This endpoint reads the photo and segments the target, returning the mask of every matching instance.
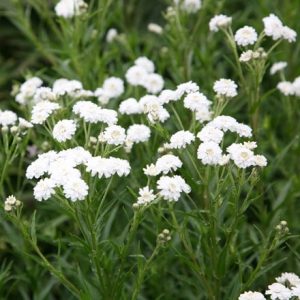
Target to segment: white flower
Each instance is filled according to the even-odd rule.
[[[294,297],[298,297],[299,300],[300,296],[300,285],[299,285],[295,287],[292,287],[292,294]]]
[[[47,87],[41,87],[37,88],[33,98],[33,101],[36,103],[43,101],[55,101],[57,97],[55,93],[53,92],[51,88]]]
[[[232,19],[232,18],[222,14],[214,16],[210,21],[209,24],[210,31],[217,32],[218,32],[220,28],[225,28],[231,25]]]
[[[8,126],[13,125],[16,123],[17,119],[17,115],[13,112],[9,110],[4,110],[6,111],[0,111],[0,125],[4,126]]]
[[[85,122],[96,123],[99,121],[99,117],[100,107],[94,103],[90,101],[78,101],[73,107],[73,112],[77,115],[84,119]]]
[[[122,114],[129,115],[134,114],[138,114],[142,113],[142,110],[140,105],[135,98],[129,98],[121,102],[119,108],[119,112]]]
[[[154,73],[155,67],[154,63],[149,59],[147,57],[143,56],[138,58],[134,61],[135,65],[140,67],[144,69],[148,74]]]
[[[282,38],[282,33],[283,25],[281,21],[278,17],[273,14],[271,14],[267,17],[263,18],[264,27],[264,31],[266,35],[272,37],[273,40],[277,40],[281,38]]]
[[[68,160],[73,167],[77,166],[81,164],[84,164],[92,157],[89,151],[85,150],[84,148],[79,146],[80,147],[70,148],[66,150],[60,151],[57,155],[58,158],[61,158],[65,160]]]
[[[67,94],[68,94],[72,96],[78,91],[82,90],[83,88],[82,84],[80,81],[74,80],[69,80],[64,78],[60,78],[53,83],[53,87],[52,90],[56,95],[61,96]]]
[[[104,140],[109,144],[112,145],[122,145],[124,142],[126,138],[125,129],[118,125],[112,125],[108,127],[107,127],[104,132],[103,135]]]
[[[190,193],[191,189],[190,187],[181,176],[176,175],[172,177],[168,176],[162,176],[157,182],[157,187],[160,191],[159,190],[159,195],[163,197],[163,199],[170,201],[178,201],[182,192],[186,193]]]
[[[244,142],[243,145],[244,146],[248,149],[252,150],[256,148],[257,148],[257,143],[253,141],[249,142]]]
[[[252,50],[249,50],[242,52],[239,59],[242,62],[249,62],[253,57],[254,52]]]
[[[127,71],[125,75],[127,82],[133,86],[143,85],[147,77],[147,72],[143,67],[134,65],[136,66],[134,66],[130,67]]]
[[[268,290],[264,293],[267,295],[270,295],[271,299],[272,300],[288,300],[291,298],[292,294],[291,290],[290,290],[283,285],[279,283],[274,283],[268,286]]]
[[[195,115],[195,119],[202,123],[208,121],[210,121],[212,117],[212,113],[209,109],[209,107],[202,107],[202,108],[197,110]]]
[[[147,27],[148,31],[161,35],[163,32],[163,28],[159,25],[155,23],[149,23]]]
[[[110,28],[107,32],[106,37],[106,41],[109,43],[113,42],[116,38],[118,35],[118,31],[114,28]]]
[[[76,124],[74,120],[61,120],[54,126],[53,131],[53,138],[60,142],[64,142],[67,140],[71,140],[74,135],[76,131]]]
[[[159,100],[158,97],[151,95],[146,95],[141,98],[139,102],[143,110],[147,115],[147,116],[151,123],[154,123],[158,121],[163,122],[170,117],[170,116],[166,109],[161,105]]]
[[[58,16],[65,18],[71,18],[75,16],[81,15],[83,13],[87,11],[87,4],[82,0],[60,0],[55,7],[55,11]]]
[[[84,200],[88,194],[88,185],[80,178],[70,178],[63,186],[63,191],[66,197],[67,198],[71,200],[71,201]]]
[[[277,88],[280,92],[286,96],[294,95],[295,93],[294,86],[292,82],[286,81],[282,81],[277,84]]]
[[[207,97],[203,94],[199,92],[191,92],[193,93],[189,93],[184,99],[184,106],[192,111],[196,111],[200,110],[204,107],[208,107],[211,105],[211,101],[207,99]]]
[[[112,125],[116,124],[118,120],[117,117],[117,112],[115,110],[109,109],[100,109],[98,117],[98,120],[102,122],[107,124],[108,125]]]
[[[7,197],[5,201],[5,203],[6,203],[12,206],[16,204],[17,200],[15,196],[11,195]]]
[[[234,132],[235,131],[237,126],[238,126],[238,123],[233,117],[229,116],[225,116],[221,115],[223,116],[219,116],[212,120],[209,124],[214,127],[219,129],[225,132],[229,130],[230,131]]]
[[[204,127],[202,129],[197,135],[198,138],[203,142],[210,142],[210,141],[218,144],[222,141],[224,134],[221,130],[212,126],[208,124]]]
[[[46,179],[42,179],[35,185],[34,190],[34,196],[36,200],[40,201],[44,200],[48,200],[54,193],[55,192],[54,187],[55,189],[56,185],[54,181],[48,178],[44,178]]]
[[[201,8],[202,4],[201,0],[181,0],[180,4],[180,8],[188,13],[196,13]],[[178,5],[180,0],[176,0],[173,2]]]
[[[20,87],[20,91],[19,94],[16,95],[16,101],[21,104],[25,104],[32,100],[33,97],[38,87],[39,87],[42,85],[42,81],[40,78],[36,77],[32,77],[24,82]]]
[[[219,96],[224,96],[228,98],[231,98],[236,96],[237,94],[237,85],[233,80],[227,79],[219,79],[221,80],[217,80],[214,84],[213,89],[217,94]]]
[[[158,98],[161,105],[169,103],[171,101],[176,101],[180,99],[178,99],[178,95],[175,90],[174,92],[173,90],[165,89],[166,90],[162,90]]]
[[[32,77],[25,81],[20,87],[20,92],[25,94],[27,96],[33,96],[35,93],[37,88],[41,86],[43,82],[42,81],[39,77]]]
[[[149,93],[156,94],[160,92],[163,88],[164,84],[164,81],[161,75],[154,73],[150,74],[148,74],[145,78],[143,83],[140,84],[143,85]]]
[[[222,150],[218,144],[214,142],[210,141],[208,142],[201,143],[198,149],[197,154],[198,159],[200,159],[203,164],[208,165],[218,165],[222,158]]]
[[[149,140],[151,133],[151,131],[149,127],[145,125],[141,124],[132,124],[127,130],[127,136],[126,140],[132,142],[132,143],[136,143],[145,142]]]
[[[280,71],[287,67],[287,62],[281,61],[280,62],[274,63],[271,68],[270,70],[270,74],[273,75],[279,71]]]
[[[148,189],[150,188],[147,186],[146,187],[140,188],[139,191],[139,197],[136,199],[138,200],[137,203],[139,205],[145,205],[151,203],[155,198],[155,196],[152,189]]]
[[[195,139],[195,138],[194,134],[189,131],[187,131],[181,130],[172,135],[170,139],[170,143],[168,144],[168,148],[171,149],[180,149],[184,148],[188,145],[192,143]]]
[[[240,123],[238,123],[234,131],[241,137],[251,137],[252,135],[252,129],[247,125]]]
[[[99,117],[101,110],[101,108],[92,102],[90,101],[78,101],[73,107],[73,109],[72,109],[74,113],[84,119],[85,122],[92,123],[97,123],[100,121],[100,117]]]
[[[190,81],[178,85],[176,90],[177,98],[178,99],[179,99],[185,94],[187,94],[197,92],[199,91],[199,86],[195,83],[191,81]]]
[[[291,42],[295,42],[296,40],[297,35],[296,31],[295,31],[287,26],[284,26],[282,29],[282,38],[286,40],[291,43]]]
[[[144,168],[143,169],[144,174],[147,176],[157,176],[159,174],[159,170],[157,168],[155,164],[151,164],[149,165],[148,165]]]
[[[258,292],[257,292],[247,291],[249,292],[245,292],[239,296],[238,300],[264,300],[266,299],[263,294],[262,294]]]
[[[222,166],[227,165],[225,164],[229,163],[230,159],[230,155],[222,155],[222,156],[218,164]]]
[[[109,78],[108,78],[104,81],[103,86],[104,94],[108,96],[110,98],[115,98],[120,96],[124,91],[124,83],[122,79],[115,77],[111,77]]]
[[[169,173],[171,171],[176,171],[177,169],[182,167],[182,163],[180,159],[178,157],[171,154],[166,154],[158,159],[155,165],[159,175],[161,173],[165,174]]]
[[[245,26],[241,28],[236,32],[234,37],[236,42],[239,46],[245,46],[252,45],[256,42],[257,38],[257,34],[254,28],[249,26]]]
[[[50,164],[56,159],[57,155],[58,154],[54,151],[49,151],[49,152],[39,155],[39,157],[29,165],[26,171],[26,178],[30,179],[35,178],[39,178],[43,175],[48,172]]]
[[[94,176],[98,175],[99,179],[103,177],[108,178],[116,174],[119,176],[127,176],[130,172],[130,166],[128,162],[128,161],[121,159],[112,157],[108,158],[104,158],[99,156],[95,157],[93,157],[88,160],[86,164],[87,168],[86,167],[87,172],[90,172],[92,176]]]
[[[11,195],[7,197],[4,203],[4,210],[7,211],[11,211],[21,205],[21,202],[18,200],[17,200],[15,196]]]
[[[279,18],[273,14],[271,14],[267,17],[263,18],[264,28],[265,34],[268,36],[272,37],[273,40],[284,39],[290,42],[295,42],[297,35],[297,33],[293,30],[287,26],[284,26]]]
[[[293,86],[293,90],[296,96],[300,96],[300,77],[296,77],[298,78],[295,78],[292,84]]]
[[[51,174],[50,177],[57,185],[62,185],[66,183],[72,178],[72,179],[81,177],[81,174],[79,170],[75,168],[72,164],[72,162],[67,159],[58,158],[57,160],[52,163],[49,167],[49,169],[48,173]]]
[[[36,124],[40,124],[44,123],[51,114],[56,110],[60,108],[59,104],[48,101],[42,101],[40,102],[39,102],[34,106],[32,110],[31,123]]]
[[[300,280],[299,276],[293,273],[290,273],[286,272],[284,273],[283,273],[278,277],[275,278],[277,282],[283,284],[283,285],[296,286],[300,286]]]
[[[245,145],[239,144],[234,143],[227,147],[227,152],[229,153],[230,157],[234,162],[237,167],[245,169],[243,168],[246,168],[255,165],[254,155],[253,151],[252,151],[244,146]]]
[[[258,166],[259,167],[263,167],[267,166],[267,160],[265,156],[261,155],[255,155],[254,158],[254,165]]]

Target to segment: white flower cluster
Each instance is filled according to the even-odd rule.
[[[47,100],[39,102],[32,108],[31,117],[31,123],[36,124],[43,124],[48,118],[51,115],[57,110],[61,107],[60,106],[58,103],[51,102]]]
[[[53,84],[53,88],[52,89],[54,93],[58,96],[63,96],[68,95],[73,98],[79,99],[80,98],[90,97],[94,96],[92,91],[84,90],[81,82],[77,80],[70,80],[63,78],[61,78],[56,80]]]
[[[164,85],[164,80],[160,74],[154,73],[155,69],[154,63],[146,57],[140,57],[135,60],[135,65],[129,68],[126,73],[125,77],[128,83],[133,86],[141,86],[146,89],[148,93],[155,94],[159,93],[163,89]]]
[[[277,40],[282,39],[286,40],[289,42],[294,42],[296,41],[297,33],[293,30],[287,26],[284,26],[281,21],[276,15],[272,14],[271,14],[267,17],[263,18],[264,28],[264,33],[268,36],[272,37],[273,40]]]
[[[33,124],[21,117],[18,117],[13,111],[7,110],[3,110],[5,111],[0,110],[0,124],[2,131],[3,132],[7,132],[10,130],[11,133],[17,133],[22,132],[24,135],[25,131],[24,130],[28,129],[33,127]]]
[[[8,212],[13,211],[11,210],[15,209],[21,205],[21,202],[18,200],[17,200],[15,196],[12,195],[7,197],[4,203],[4,210]]]
[[[276,278],[276,282],[268,286],[268,288],[265,292],[265,294],[269,299],[274,300],[286,300],[299,299],[300,295],[300,277],[293,273],[283,273],[278,277]],[[238,300],[266,300],[265,296],[259,292],[247,291],[239,296]]]
[[[246,168],[252,166],[256,166],[263,167],[267,165],[267,161],[265,157],[261,155],[254,155],[253,148],[254,150],[257,146],[255,142],[245,142],[242,144],[234,143],[227,147],[227,153],[224,155],[220,145],[224,137],[224,133],[228,131],[237,133],[239,137],[246,137],[248,138],[252,136],[252,131],[250,127],[244,124],[237,122],[234,118],[227,116],[218,116],[207,124],[198,134],[197,136],[202,142],[198,149],[197,155],[203,164],[208,165],[223,165],[228,163],[230,158],[238,168]]]
[[[148,204],[158,197],[162,197],[164,200],[171,201],[178,201],[182,193],[188,193],[192,190],[190,187],[181,176],[177,175],[171,176],[166,176],[167,173],[173,172],[182,167],[182,163],[180,159],[176,156],[172,154],[166,154],[157,159],[156,163],[148,165],[143,170],[145,175],[150,176],[156,176],[161,174],[165,174],[159,178],[157,182],[157,189],[159,190],[157,195],[154,195],[153,191],[147,187],[140,189],[139,194],[138,201],[134,204],[138,206]]]
[[[167,104],[173,101],[178,101],[185,96],[184,101],[184,107],[194,112],[195,112],[195,119],[201,122],[207,121],[211,119],[211,112],[210,107],[212,103],[205,95],[199,92],[199,86],[196,84],[190,81],[177,86],[176,90],[170,90],[168,89],[162,90],[159,96],[151,95],[146,95],[142,97],[139,101],[133,98],[129,98],[121,102],[119,108],[119,112],[126,115],[139,114],[145,113],[151,123],[159,122],[163,122],[167,120],[170,116],[169,112],[165,109],[163,105]]]
[[[202,1],[200,0],[174,0],[174,4],[180,8],[182,10],[188,13],[194,13],[198,12],[201,8],[202,5]]]
[[[263,48],[260,47],[257,51],[249,50],[242,52],[239,58],[239,61],[245,63],[247,63],[253,60],[264,59],[267,57],[267,53],[265,52]]]
[[[71,18],[75,16],[78,16],[86,12],[88,7],[87,3],[86,3],[82,0],[60,0],[55,7],[55,11],[58,17],[59,16],[65,18]]]
[[[282,81],[277,84],[277,88],[283,95],[288,96],[295,96],[300,97],[300,76],[296,78],[295,78],[293,82],[287,81]]]
[[[80,99],[78,98],[94,97],[94,92],[88,90],[84,90],[81,82],[76,80],[70,80],[63,78],[57,79],[53,84],[53,88],[41,86],[43,83],[41,79],[37,77],[32,77],[24,82],[19,88],[19,90],[15,98],[16,102],[20,103],[22,105],[32,104],[30,103],[36,104],[40,102],[47,101],[51,102],[56,101],[61,97],[67,95],[73,98]]]
[[[91,173],[92,177],[98,174],[99,178],[103,177],[107,178],[116,174],[119,176],[127,176],[130,171],[130,164],[125,160],[112,157],[108,158],[94,157],[86,150],[81,147],[76,147],[58,152],[52,151],[42,154],[33,162],[27,167],[26,176],[29,180],[34,178],[38,179],[47,174],[50,176],[38,181],[34,188],[34,196],[36,200],[40,201],[49,199],[58,190],[62,190],[64,196],[72,201],[80,200],[84,200],[88,193],[88,186],[82,178],[80,172],[76,167],[83,164],[86,168],[86,171]]]
[[[297,32],[287,26],[284,26],[279,18],[275,14],[271,14],[267,17],[263,18],[264,30],[264,34],[271,37],[275,40],[283,39],[289,42],[296,42]],[[245,27],[238,29],[234,37],[236,43],[240,46],[245,46],[252,45],[256,42],[258,37],[257,33],[253,27],[247,26],[243,26]],[[226,28],[230,26],[233,18],[221,14],[213,17],[210,21],[209,24],[210,31],[216,32],[223,28]]]

